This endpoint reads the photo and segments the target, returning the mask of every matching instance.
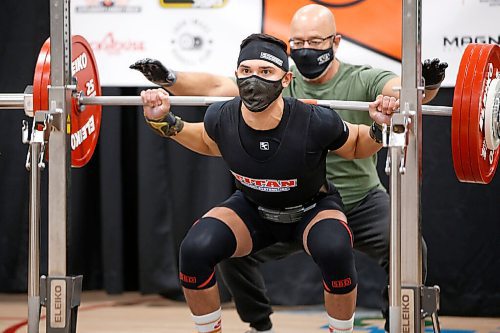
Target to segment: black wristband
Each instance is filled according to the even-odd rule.
[[[176,116],[170,111],[163,119],[157,120],[151,120],[146,118],[147,124],[157,133],[164,137],[169,137],[174,136],[180,132],[183,128],[184,124],[183,120],[180,117]]]
[[[427,90],[435,90],[439,88],[440,88],[442,81],[436,84],[430,85],[425,85],[425,87],[423,87]]]
[[[176,83],[177,77],[176,72],[172,70],[168,69],[167,77],[165,79],[164,83],[161,84],[164,86],[165,86],[169,87]]]
[[[371,138],[376,142],[378,143],[382,143],[383,142],[382,137],[383,135],[382,126],[378,124],[375,122],[374,121],[370,127],[369,133]]]

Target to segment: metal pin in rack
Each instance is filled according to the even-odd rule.
[[[408,141],[409,127],[412,123],[411,119],[417,112],[410,110],[409,103],[405,103],[404,107],[398,112],[393,114],[390,125],[383,124],[383,146],[389,148],[400,149],[400,158],[398,171],[402,174],[405,174],[406,168],[406,148],[408,145]],[[391,161],[392,157],[390,152],[394,149],[389,149],[388,151],[385,169],[386,173],[390,174],[391,170],[390,169]]]

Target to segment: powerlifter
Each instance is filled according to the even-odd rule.
[[[227,258],[246,256],[278,242],[300,242],[307,254],[311,256],[322,272],[325,304],[331,332],[352,332],[356,299],[357,276],[354,264],[352,234],[348,226],[340,194],[333,185],[326,180],[326,154],[331,151],[346,159],[364,158],[375,154],[381,147],[381,124],[390,122],[391,113],[399,107],[397,98],[379,95],[369,106],[369,113],[377,126],[355,125],[343,121],[338,114],[327,108],[305,104],[293,98],[284,98],[281,91],[290,84],[293,75],[289,68],[285,42],[268,35],[254,33],[242,41],[237,63],[236,78],[240,96],[226,102],[213,103],[207,110],[203,123],[187,123],[171,113],[168,93],[161,88],[141,92],[146,122],[160,135],[171,138],[187,148],[203,155],[220,156],[225,160],[235,179],[237,190],[227,200],[210,210],[193,225],[181,244],[180,255],[180,280],[198,332],[221,332],[221,309],[214,268],[216,264]]]

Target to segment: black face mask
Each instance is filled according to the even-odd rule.
[[[305,78],[312,79],[318,78],[327,68],[329,64],[333,61],[334,57],[334,53],[332,48],[324,50],[306,48],[300,49],[291,49],[291,57],[294,61],[298,70]]]
[[[276,100],[283,90],[281,79],[274,81],[267,80],[255,75],[243,78],[237,78],[237,85],[239,90],[239,94],[243,102],[248,109],[253,112],[260,112],[264,110],[272,103]]]

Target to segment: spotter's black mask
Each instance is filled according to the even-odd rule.
[[[310,79],[315,79],[324,73],[329,65],[334,59],[334,55],[333,48],[322,50],[307,48],[303,48],[299,49],[291,49],[291,56],[298,70],[305,78]]]

